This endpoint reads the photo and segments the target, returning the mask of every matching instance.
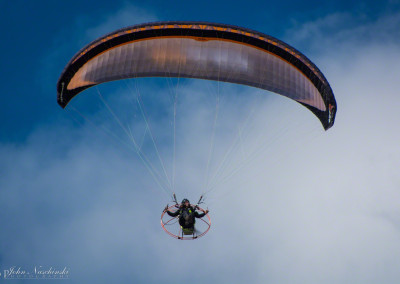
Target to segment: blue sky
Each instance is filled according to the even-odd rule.
[[[206,283],[395,283],[400,276],[400,175],[400,146],[398,81],[400,73],[400,1],[249,1],[232,3],[228,1],[26,1],[0,2],[2,34],[2,82],[0,90],[0,220],[2,227],[0,238],[0,272],[16,266],[31,271],[35,266],[69,267],[71,283],[161,283]],[[122,27],[144,22],[166,20],[193,20],[232,24],[260,31],[283,40],[301,51],[318,66],[330,82],[338,103],[336,125],[325,133],[315,117],[299,105],[273,94],[260,98],[260,91],[226,84],[217,87],[238,100],[231,101],[227,95],[219,119],[210,171],[218,165],[226,148],[234,139],[226,130],[237,129],[249,113],[252,117],[241,142],[230,157],[226,171],[240,169],[225,181],[223,174],[208,198],[213,224],[209,235],[194,242],[178,242],[164,233],[159,224],[160,212],[171,199],[157,184],[134,153],[100,129],[106,127],[127,141],[107,115],[90,104],[97,90],[88,90],[88,95],[72,104],[79,112],[61,109],[56,102],[56,82],[65,65],[80,48],[99,36]],[[176,156],[177,197],[198,198],[207,162],[215,108],[206,95],[216,85],[190,80],[179,84],[178,149]],[[169,100],[153,101],[165,93],[165,84],[140,79],[139,84],[161,155],[168,163],[171,158],[170,132],[159,114]],[[125,84],[115,83],[99,88],[116,110],[126,112],[122,119],[139,116],[138,108],[128,111],[120,106],[128,91]],[[138,119],[138,138],[156,164],[157,158],[148,135],[139,132],[144,123]],[[239,100],[244,92],[255,100],[251,103]],[[256,153],[242,168],[241,158]],[[115,88],[116,96],[110,96],[110,88]],[[167,166],[166,170],[170,175],[173,167]]]

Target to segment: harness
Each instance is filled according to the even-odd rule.
[[[194,215],[194,211],[193,209],[189,207],[190,208],[185,208],[181,209],[180,216],[180,218],[186,227],[187,226],[194,225],[195,221]]]

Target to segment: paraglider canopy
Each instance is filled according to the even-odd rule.
[[[229,25],[199,22],[157,22],[137,25],[118,30],[93,41],[76,54],[65,68],[57,84],[58,102],[64,109],[73,97],[87,88],[103,83],[126,78],[147,77],[178,77],[214,80],[246,85],[271,91],[297,101],[312,111],[321,122],[325,130],[333,126],[336,112],[336,102],[331,87],[319,69],[305,56],[289,45],[268,35],[247,29]]]

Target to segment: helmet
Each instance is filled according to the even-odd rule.
[[[181,204],[186,204],[184,203],[189,202],[189,204],[190,204],[189,200],[185,198],[185,199],[182,200]]]

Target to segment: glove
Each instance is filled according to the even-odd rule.
[[[203,213],[208,214],[209,210],[207,210]]]
[[[166,212],[167,211],[169,207],[167,203],[166,207],[165,207],[163,212]]]

